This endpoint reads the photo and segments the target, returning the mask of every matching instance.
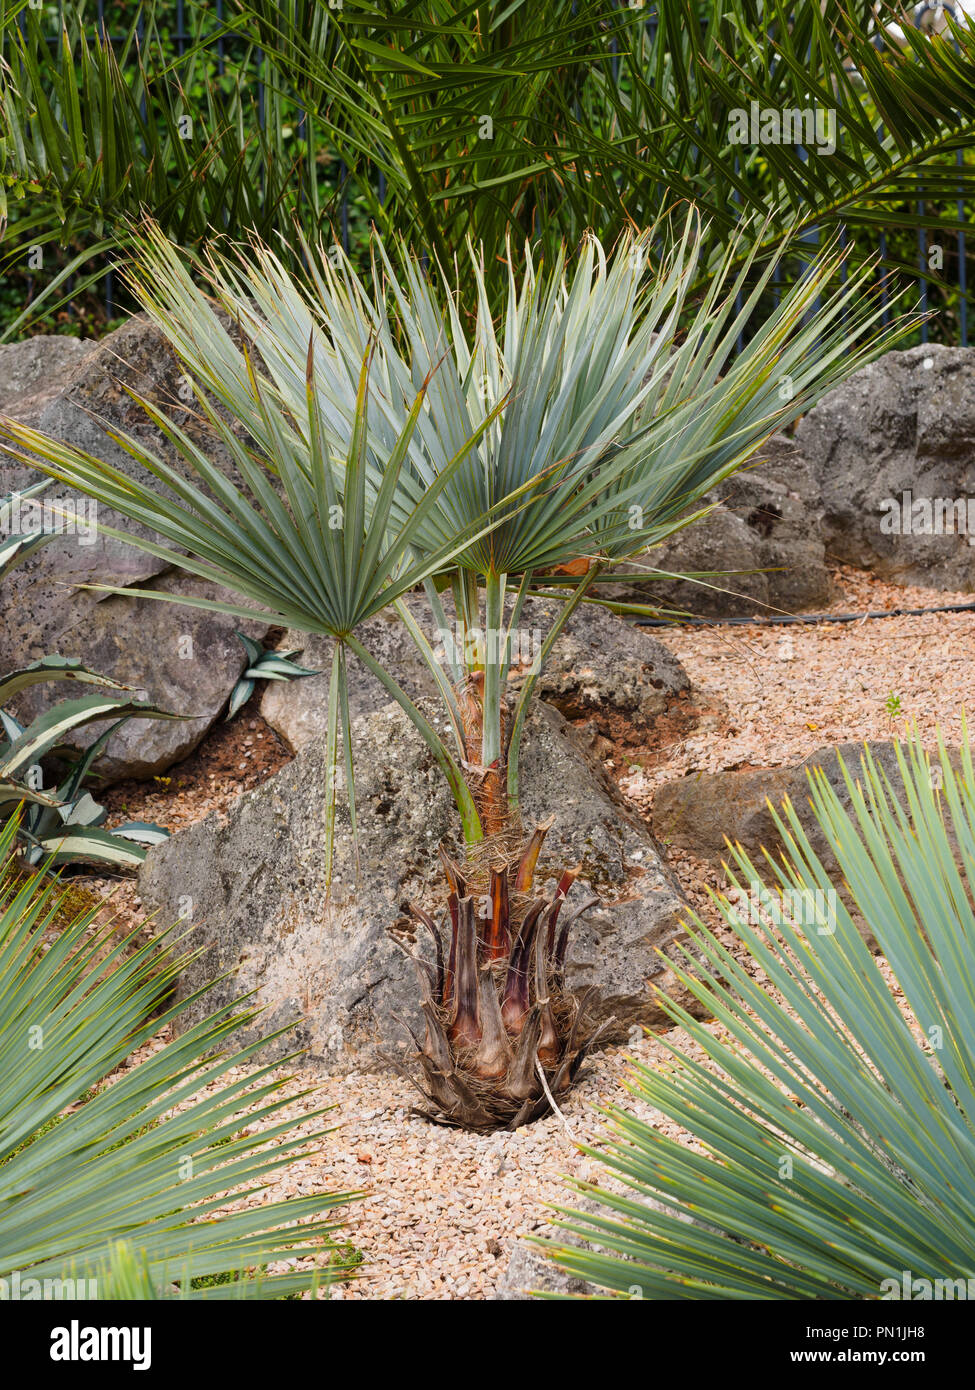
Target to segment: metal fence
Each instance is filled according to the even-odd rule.
[[[227,62],[228,38],[223,28],[226,0],[214,0],[213,16],[217,26],[209,39],[187,28],[187,0],[173,0],[172,13],[174,21],[170,35],[175,57],[183,58],[191,44],[211,45],[215,53],[217,74],[224,75]],[[966,233],[959,230],[954,232],[956,279],[952,288],[958,291],[957,343],[968,347],[968,286]],[[263,130],[266,105],[266,88],[263,73],[263,54],[256,52],[254,79],[259,123]],[[112,33],[105,0],[97,0],[94,30],[115,45],[122,43],[127,36]],[[347,252],[350,248],[350,201],[347,191],[339,202],[338,233]],[[916,27],[923,29],[931,12],[955,9],[950,0],[948,4],[923,3],[916,5],[912,17]],[[917,233],[917,267],[920,272],[930,267],[928,233],[921,227]],[[116,308],[114,276],[109,270],[105,275],[103,296],[106,316],[111,318]],[[929,279],[918,273],[917,286],[921,309],[927,311],[930,299]],[[646,22],[652,43],[658,33],[654,6],[648,2]],[[380,173],[376,178],[376,191],[381,203],[386,195],[383,180]],[[618,74],[615,38],[609,44],[615,79]],[[882,232],[879,237],[880,254],[887,259],[888,237]],[[959,198],[956,205],[958,220],[964,222],[966,215],[964,199]],[[338,187],[346,181],[345,164],[338,164]],[[920,330],[922,343],[929,340],[929,325],[925,321]],[[305,115],[299,114],[299,134],[303,136]],[[963,163],[963,151],[955,153],[958,166]],[[805,239],[815,242],[818,234],[812,232]],[[137,32],[142,35],[142,19],[137,22]],[[884,37],[878,36],[874,42],[882,47]],[[51,35],[52,44],[59,42],[57,33]],[[922,214],[926,204],[920,202],[917,210]],[[628,0],[618,0],[623,8]]]

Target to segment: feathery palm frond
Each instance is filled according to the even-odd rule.
[[[606,62],[594,68],[587,116],[612,110],[611,139],[599,125],[591,177],[604,205],[643,223],[660,204],[661,195],[692,200],[710,221],[715,241],[723,240],[749,221],[767,250],[774,251],[785,231],[803,234],[794,254],[816,254],[816,231],[828,234],[839,225],[864,233],[864,245],[876,246],[880,233],[899,228],[966,229],[954,205],[975,192],[975,168],[954,158],[970,144],[975,112],[975,30],[957,27],[939,41],[909,29],[904,48],[874,46],[878,27],[902,17],[898,6],[866,0],[836,9],[813,2],[789,6],[757,0],[697,6],[700,24],[688,23],[687,8],[676,0],[661,0],[653,24],[624,24],[618,32],[613,77]],[[746,138],[738,128],[742,114],[748,117]],[[754,134],[767,112],[771,125]]]
[[[590,228],[609,246],[628,228],[653,226],[664,209],[683,200],[703,210],[706,238],[691,299],[704,292],[727,242],[743,231],[739,255],[773,256],[788,232],[797,263],[818,256],[818,245],[843,228],[861,246],[851,254],[933,279],[950,272],[919,263],[913,235],[964,230],[975,191],[975,167],[966,154],[975,130],[975,28],[951,27],[937,37],[908,29],[903,45],[874,46],[879,32],[902,15],[889,0],[854,0],[840,9],[809,0],[787,6],[762,0],[663,0],[645,9],[607,0],[579,6],[565,0],[544,7],[518,0],[497,10],[401,0],[378,13],[371,0],[350,0],[335,9],[307,0],[240,0],[233,19],[189,36],[181,53],[168,53],[151,3],[139,10],[145,28],[111,47],[73,21],[66,43],[51,45],[28,10],[23,37],[12,27],[0,102],[0,133],[11,208],[11,266],[30,244],[85,243],[71,267],[121,241],[146,209],[181,243],[198,245],[215,235],[282,237],[282,255],[293,255],[295,223],[310,241],[343,238],[339,193],[349,196],[357,260],[369,217],[389,240],[399,235],[447,267],[456,259],[466,292],[474,287],[464,244],[538,243],[552,260],[561,241],[576,247]],[[753,108],[788,123],[784,136],[739,143],[735,124]],[[489,259],[484,269],[493,303],[508,281],[505,262]]]
[[[194,246],[223,231],[233,235],[245,229],[267,236],[290,226],[300,207],[309,232],[321,227],[322,207],[337,184],[321,193],[314,181],[317,216],[309,213],[307,158],[296,145],[287,104],[245,78],[261,57],[246,35],[235,42],[204,10],[176,53],[163,33],[166,18],[150,0],[127,26],[113,22],[112,33],[85,26],[83,10],[67,10],[60,35],[50,33],[48,16],[24,7],[18,24],[4,20],[5,59],[0,64],[0,169],[8,190],[11,220],[0,265],[6,273],[20,268],[31,253],[70,247],[68,263],[43,281],[43,292],[2,330],[5,340],[17,335],[41,310],[50,314],[103,279],[108,261],[127,242],[131,220],[147,208],[177,242]]]
[[[772,256],[786,233],[798,233],[792,254],[806,260],[842,225],[894,267],[906,259],[882,234],[928,228],[947,234],[968,220],[957,201],[975,197],[975,167],[963,157],[975,127],[975,29],[951,26],[937,39],[909,28],[902,45],[875,46],[879,31],[903,17],[898,4],[859,0],[838,9],[810,0],[787,6],[762,0],[661,0],[646,9],[608,1],[578,7],[566,0],[543,9],[517,0],[499,13],[434,4],[422,15],[406,2],[379,16],[370,0],[353,0],[314,24],[304,0],[291,0],[283,9],[264,0],[241,0],[241,9],[257,26],[281,82],[324,116],[323,131],[343,156],[354,188],[383,232],[402,234],[447,265],[470,237],[489,246],[538,238],[551,251],[563,239],[576,246],[590,227],[610,244],[627,228],[653,225],[663,208],[681,199],[702,208],[708,237],[697,288],[706,286],[724,243],[744,228],[743,256],[753,243]],[[736,143],[736,121],[757,110],[799,120],[800,135]],[[492,294],[504,285],[504,266],[487,265]]]

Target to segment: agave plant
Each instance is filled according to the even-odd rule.
[[[233,688],[229,701],[227,719],[232,719],[252,696],[257,680],[287,681],[321,673],[299,665],[292,660],[298,654],[297,650],[281,652],[273,648],[267,649],[239,631],[235,634],[244,647],[249,663]]]
[[[131,718],[178,718],[149,704],[103,694],[106,689],[131,694],[130,688],[83,666],[80,659],[51,655],[0,677],[0,818],[6,819],[20,803],[27,803],[17,827],[23,855],[30,865],[64,863],[74,859],[133,868],[145,860],[146,847],[168,837],[168,831],[147,822],[129,822],[106,831],[101,828],[108,814],[82,786],[97,759],[119,728]],[[27,729],[4,707],[18,693],[36,683],[71,681],[104,688],[102,694],[64,703],[36,718]],[[58,535],[57,530],[38,528],[25,533],[10,532],[0,543],[0,579]],[[0,499],[0,528],[8,530],[26,502],[31,502],[51,484],[47,479]],[[72,729],[120,715],[82,754],[60,742]],[[59,754],[70,759],[73,765],[62,784],[54,791],[44,792],[42,758]]]
[[[677,974],[719,1027],[705,1026],[672,1001],[662,1002],[694,1048],[676,1047],[665,1070],[637,1066],[630,1087],[634,1095],[688,1131],[694,1147],[671,1138],[647,1121],[614,1106],[608,1147],[598,1153],[624,1192],[577,1185],[599,1203],[594,1213],[569,1213],[563,1224],[597,1249],[555,1243],[547,1249],[565,1268],[617,1294],[660,1298],[859,1299],[932,1297],[933,1281],[971,1298],[975,1238],[975,774],[966,730],[959,763],[940,744],[938,760],[927,757],[916,734],[897,753],[899,778],[889,779],[866,750],[857,782],[844,768],[845,799],[818,768],[811,779],[812,810],[839,867],[833,885],[791,803],[774,819],[786,847],[780,864],[767,855],[765,881],[740,846],[734,852],[733,891],[714,900],[745,953],[729,950],[698,917],[689,925],[692,947],[712,974],[689,964]],[[887,963],[882,972],[860,932],[873,934]]]
[[[105,831],[102,827],[108,813],[84,788],[84,781],[116,732],[131,718],[181,718],[144,701],[130,699],[131,688],[85,667],[79,658],[48,656],[0,678],[0,817],[7,818],[22,801],[28,803],[17,828],[24,858],[31,865],[64,863],[75,860],[132,868],[144,862],[147,847],[169,836],[167,830],[148,822],[128,822]],[[100,693],[61,702],[36,717],[26,728],[3,707],[15,695],[32,685],[54,681],[71,681],[103,688]],[[113,722],[82,752],[61,745],[64,737],[74,729],[111,718]],[[72,764],[60,785],[49,791],[44,790],[42,759],[59,755],[72,758]]]
[[[55,537],[56,532],[41,529],[26,533],[13,532],[10,528],[13,518],[18,515],[22,504],[42,494],[50,485],[50,479],[43,479],[31,487],[12,492],[0,500],[0,532],[7,533],[0,536],[0,582],[14,568]]]
[[[334,638],[327,739],[330,766],[344,760],[354,828],[354,787],[345,662],[352,652],[405,710],[448,779],[460,815],[465,862],[443,857],[447,888],[444,928],[418,906],[415,930],[431,936],[432,959],[416,955],[427,1031],[416,1047],[433,1116],[475,1128],[519,1124],[541,1113],[569,1083],[594,1035],[582,1003],[565,990],[563,968],[573,914],[565,905],[578,869],[555,872],[549,892],[538,862],[547,826],[522,827],[519,808],[520,747],[538,674],[567,619],[613,569],[691,520],[703,494],[828,389],[890,343],[904,324],[864,338],[883,310],[863,271],[834,286],[842,255],[833,247],[791,291],[737,357],[732,348],[774,269],[743,294],[751,262],[735,275],[726,269],[742,248],[733,243],[702,301],[690,306],[686,289],[696,275],[699,231],[691,215],[678,242],[663,252],[661,227],[622,241],[611,258],[591,236],[570,268],[563,251],[546,271],[508,254],[508,291],[497,326],[478,253],[470,252],[477,295],[470,305],[454,297],[448,276],[374,243],[371,275],[360,281],[348,260],[309,257],[309,284],[297,283],[269,250],[255,245],[252,261],[213,260],[205,294],[161,234],[147,232],[132,277],[140,299],[197,382],[199,409],[235,463],[244,487],[230,483],[189,435],[146,400],[142,406],[199,481],[191,483],[130,436],[113,436],[146,469],[146,482],[133,481],[101,460],[7,419],[0,429],[10,453],[44,459],[43,470],[158,532],[160,542],[108,532],[243,596],[239,603],[191,600],[203,606]],[[357,631],[369,617],[392,606],[430,669],[442,704],[442,734],[363,645]],[[542,590],[566,600],[538,649],[518,672],[524,600]],[[430,608],[424,625],[402,600],[422,583]],[[323,788],[329,856],[336,777]],[[260,354],[241,347],[225,326],[228,314]]]
[[[304,1153],[316,1135],[297,1139],[279,1113],[289,1101],[271,1067],[252,1068],[253,1047],[226,1050],[236,1028],[253,1020],[254,1011],[227,1006],[120,1072],[127,1058],[178,1016],[182,1006],[165,1002],[186,956],[174,953],[168,933],[139,945],[140,928],[127,936],[97,921],[102,904],[72,913],[67,894],[52,877],[18,872],[12,857],[18,828],[13,817],[0,830],[0,1205],[0,1269],[25,1281],[95,1281],[95,1294],[108,1291],[119,1268],[119,1242],[135,1253],[154,1296],[219,1297],[227,1294],[213,1276],[236,1276],[230,1297],[281,1297],[346,1275],[341,1267],[263,1275],[262,1265],[320,1253],[334,1226],[322,1214],[351,1200],[354,1193],[320,1194],[247,1207],[228,1217],[215,1217],[234,1188],[257,1193],[261,1180]],[[252,1134],[246,1126],[278,1116],[277,1121]]]

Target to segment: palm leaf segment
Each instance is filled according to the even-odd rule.
[[[597,552],[613,559],[631,555],[664,536],[698,496],[850,369],[850,344],[883,312],[863,273],[824,296],[844,257],[836,246],[785,296],[762,330],[729,367],[739,336],[774,271],[768,269],[744,297],[747,268],[732,276],[732,261],[750,258],[743,241],[733,243],[678,346],[677,329],[696,270],[700,234],[692,215],[667,256],[658,251],[669,225],[623,243],[609,262],[597,240],[588,237],[569,277],[561,254],[546,274],[536,272],[529,247],[520,285],[509,260],[508,292],[500,327],[496,329],[481,263],[473,260],[477,299],[465,318],[445,275],[432,279],[404,254],[397,269],[380,241],[375,244],[371,275],[364,284],[341,253],[311,261],[311,293],[305,293],[270,252],[258,247],[250,274],[225,261],[212,269],[217,299],[255,342],[269,374],[256,388],[239,349],[164,243],[156,237],[138,284],[141,299],[197,377],[243,424],[272,459],[287,445],[279,470],[283,485],[306,478],[300,459],[343,456],[356,434],[364,360],[372,354],[360,470],[344,475],[333,463],[337,501],[354,501],[358,485],[366,525],[387,525],[398,544],[430,565],[519,576]],[[370,612],[345,603],[331,628],[347,630]],[[382,584],[363,581],[358,596],[379,600]],[[284,438],[275,426],[283,411],[294,426]],[[406,574],[381,601],[387,603],[408,586]],[[872,357],[890,340],[884,332],[869,346]],[[856,365],[869,354],[853,347]]]
[[[11,862],[17,827],[13,818],[0,831],[0,1205],[0,1268],[28,1280],[97,1280],[99,1295],[108,1289],[122,1241],[138,1259],[153,1297],[276,1297],[344,1277],[341,1267],[260,1276],[267,1263],[320,1253],[332,1227],[324,1214],[355,1196],[338,1193],[249,1206],[229,1216],[218,1216],[234,1189],[257,1194],[269,1175],[307,1151],[308,1139],[289,1136],[277,1064],[256,1070],[250,1065],[257,1044],[239,1051],[226,1047],[236,1028],[253,1020],[255,1012],[227,1006],[122,1071],[122,1064],[180,1012],[185,1003],[155,1012],[187,960],[158,938],[146,943],[98,924],[96,908],[69,919],[60,885],[36,875],[18,876]],[[246,1124],[268,1122],[258,1133],[249,1133]],[[216,1276],[234,1279],[231,1290]]]
[[[670,1001],[666,1006],[695,1049],[677,1051],[666,1071],[637,1067],[630,1088],[638,1098],[685,1128],[697,1143],[690,1149],[627,1111],[614,1108],[607,1168],[624,1186],[623,1195],[585,1186],[604,1209],[595,1215],[567,1214],[565,1225],[601,1250],[558,1246],[553,1251],[560,1264],[610,1290],[663,1298],[862,1299],[903,1296],[903,1271],[918,1281],[947,1281],[948,1297],[970,1297],[975,1250],[975,779],[967,731],[958,764],[943,747],[933,764],[915,736],[898,753],[901,791],[866,752],[859,781],[843,770],[850,810],[819,769],[811,780],[812,809],[840,866],[835,888],[790,803],[775,820],[788,850],[780,864],[768,857],[765,881],[740,847],[735,850],[734,893],[715,902],[752,962],[745,963],[696,917],[690,928],[692,944],[714,977],[688,965],[679,976],[719,1026],[713,1030]],[[890,971],[882,973],[861,935],[863,925],[875,936]],[[767,975],[767,986],[755,980],[755,965]]]

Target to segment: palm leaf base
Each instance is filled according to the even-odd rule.
[[[597,1026],[586,1009],[591,990],[579,999],[564,987],[564,967],[572,922],[600,901],[594,896],[569,909],[565,902],[579,869],[565,871],[551,896],[535,893],[530,885],[547,826],[540,826],[518,855],[505,855],[496,844],[477,862],[462,870],[440,849],[448,884],[447,909],[439,926],[421,907],[409,903],[410,923],[389,929],[393,940],[413,961],[419,979],[425,1028],[423,1041],[404,1023],[415,1045],[414,1070],[396,1063],[431,1107],[414,1111],[435,1122],[475,1131],[513,1130],[546,1114],[570,1086],[591,1046],[612,1026],[609,1018]],[[425,936],[433,943],[433,959],[419,949]]]

